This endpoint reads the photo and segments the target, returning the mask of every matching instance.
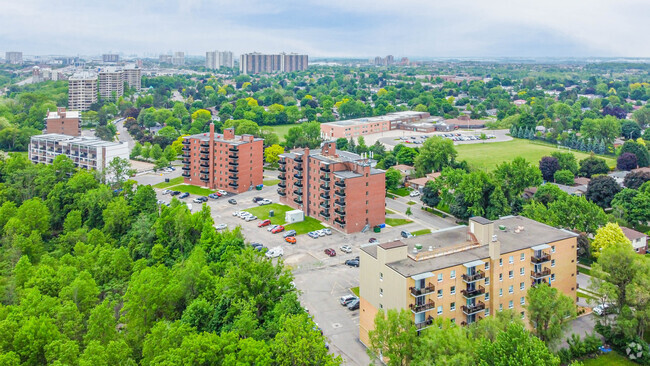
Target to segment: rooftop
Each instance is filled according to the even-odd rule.
[[[641,232],[622,226],[620,227],[623,233],[627,238],[628,240],[633,241],[633,240],[642,238],[647,236],[647,235]]]
[[[349,126],[358,125],[362,125],[370,123],[374,123],[386,121],[396,121],[401,120],[407,118],[415,118],[419,117],[421,119],[426,118],[430,115],[426,112],[408,111],[401,111],[387,114],[383,116],[367,117],[354,119],[344,120],[333,122],[323,123],[322,125]]]
[[[65,111],[65,118],[80,118],[81,116],[79,111]],[[63,118],[61,114],[58,113],[58,111],[52,111],[48,113],[47,118],[48,119],[54,119]]]
[[[249,143],[250,142],[242,140],[242,136],[247,136],[245,135],[235,135],[233,139],[225,139],[223,134],[215,133],[214,136],[214,141],[227,143],[237,145]],[[191,139],[197,139],[201,141],[209,141],[209,133],[204,133],[187,136],[184,138]],[[262,138],[254,138],[253,141],[262,141]]]
[[[96,80],[98,76],[94,73],[89,71],[83,71],[81,72],[77,72],[70,76],[69,80]]]
[[[459,226],[435,231],[429,234],[377,245],[367,245],[360,249],[377,259],[377,246],[387,249],[402,246],[397,243],[405,244],[408,248],[409,257],[390,263],[386,265],[405,277],[409,277],[428,271],[434,271],[478,260],[483,260],[489,258],[489,245],[480,245],[473,241],[468,234],[469,226]],[[501,253],[503,254],[578,236],[577,234],[564,230],[555,228],[521,216],[507,216],[494,221],[476,217],[471,219],[479,223],[493,222],[495,227],[495,233],[501,245]],[[416,244],[422,245],[422,250],[413,252]],[[500,226],[504,226],[505,230],[499,230]]]
[[[32,140],[37,139],[41,139],[51,141],[58,142],[64,145],[78,145],[89,146],[104,147],[119,146],[123,144],[122,142],[113,142],[105,141],[95,137],[76,137],[53,133],[55,134],[46,134],[36,135],[31,137]]]

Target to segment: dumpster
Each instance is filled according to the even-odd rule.
[[[382,228],[378,225],[376,225],[375,227],[374,225],[373,231],[376,233],[380,233],[381,229]]]
[[[263,185],[264,184],[261,184],[256,186],[256,190],[260,191],[261,189],[262,191]]]
[[[271,210],[269,212],[269,217],[274,217],[274,212],[275,211]]]

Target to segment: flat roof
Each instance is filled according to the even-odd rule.
[[[107,147],[114,146],[119,146],[123,145],[123,142],[115,142],[105,141],[95,137],[77,137],[59,134],[42,134],[32,136],[31,139],[42,140],[57,142],[68,144],[73,144],[87,146]]]
[[[80,112],[78,111],[65,111],[65,118],[80,118]],[[50,119],[54,119],[63,118],[61,114],[60,115],[58,111],[52,111],[48,113],[47,118]]]
[[[412,254],[416,244],[420,244],[422,248],[419,253],[425,253],[430,250],[444,252],[439,255],[418,260],[409,257],[405,259],[385,264],[406,278],[415,275],[473,262],[477,263],[489,258],[489,245],[481,245],[467,248],[471,244],[468,240],[469,226],[458,226],[432,232],[432,233],[397,241],[408,246],[408,254]],[[507,216],[494,221],[495,233],[501,245],[501,254],[517,251],[578,236],[577,234],[568,231],[555,228],[521,216]],[[389,249],[392,247],[385,247],[395,242],[385,243],[384,244],[363,246],[361,250],[376,258],[377,254],[377,248]],[[498,230],[500,225],[505,226],[505,230]],[[515,233],[515,229],[524,228]]]
[[[249,141],[243,141],[241,137],[247,135],[235,135],[235,138],[231,140],[224,139],[222,134],[214,133],[214,141],[227,143],[235,145],[239,145],[249,143]],[[209,141],[210,139],[209,133],[203,133],[187,136],[184,137],[187,139],[197,139],[201,141]],[[264,140],[261,138],[254,138],[253,141],[259,141]]]
[[[337,121],[333,122],[323,123],[320,125],[346,126],[363,125],[371,123],[375,123],[389,121],[397,121],[401,120],[405,118],[416,117],[421,116],[421,119],[428,118],[427,112],[407,111],[401,111],[397,112],[389,113],[388,114],[381,116],[368,117]]]

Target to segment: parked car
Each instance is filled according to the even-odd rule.
[[[213,199],[217,199],[221,196],[215,193],[212,193],[208,195],[208,197]]]
[[[161,200],[157,200],[157,204],[159,205],[163,205],[167,203],[166,202]]]
[[[323,228],[325,229],[321,229],[322,232],[327,235],[331,235],[332,233],[331,229],[327,228]]]
[[[241,213],[241,211],[235,211],[231,214],[234,216],[239,216]]]
[[[316,233],[321,237],[325,236],[325,233],[321,230],[316,231]]]
[[[614,308],[612,304],[605,303],[597,306],[593,308],[593,313],[594,313],[599,316],[607,315],[608,314],[613,312]]]
[[[252,199],[253,203],[257,203],[259,201],[264,199],[261,197],[255,197]]]
[[[171,191],[167,189],[165,189],[162,191],[162,195],[166,195],[170,193],[171,193]]]
[[[351,253],[352,251],[352,249],[350,245],[342,245],[340,248],[341,251],[347,253]]]
[[[221,190],[216,191],[221,195],[226,195],[229,193],[225,192],[227,191]]]
[[[201,197],[195,197],[197,198],[193,199],[193,202],[197,203],[201,203],[209,201],[208,200],[208,198],[204,196],[199,196]]]
[[[267,231],[271,232],[274,229],[279,226],[281,225],[270,225],[267,229]]]
[[[345,264],[352,267],[359,267],[359,263],[360,263],[358,259],[350,259],[345,261]]]
[[[339,301],[342,306],[346,306],[352,301],[359,298],[356,297],[358,296],[352,295],[346,295],[340,297]]]
[[[189,197],[190,194],[186,192],[181,193],[178,197],[179,199],[183,199]]]
[[[234,199],[229,199],[228,202],[229,203],[234,205],[237,204],[236,200]]]
[[[264,255],[269,258],[274,258],[279,257],[283,255],[283,249],[280,247],[276,247],[271,249]]]
[[[375,238],[370,238],[369,241],[369,243],[374,244],[378,243],[379,241]]]
[[[328,248],[324,250],[324,253],[329,256],[332,257],[336,256],[336,254],[335,250],[331,248]]]
[[[271,233],[276,234],[274,233],[278,233],[284,231],[284,227],[281,225],[279,225],[277,226],[271,230]]]
[[[227,224],[225,224],[221,223],[223,224],[219,224],[215,226],[215,229],[218,230],[223,230],[227,228]]]
[[[169,193],[171,196],[175,196],[180,194],[182,192],[176,191],[172,191]]]
[[[420,192],[416,190],[412,191],[411,191],[409,195],[411,197],[416,197],[420,195]]]
[[[401,231],[401,236],[404,238],[409,238],[415,236],[413,235],[408,231],[404,230],[405,231]]]
[[[249,216],[247,216],[244,220],[247,222],[252,221],[257,219],[257,216],[251,215]]]
[[[295,236],[287,236],[289,237],[285,237],[285,241],[291,244],[296,244],[297,241]]]
[[[348,302],[347,308],[352,311],[355,310],[359,309],[360,302],[359,299],[354,299],[356,300],[352,300],[349,304]]]
[[[264,245],[260,243],[251,243],[250,245],[254,248],[260,247]]]
[[[267,199],[262,199],[257,202],[257,204],[261,206],[263,205],[267,205],[272,203],[272,201]]]
[[[253,248],[256,250],[264,253],[268,251],[268,250],[265,246],[261,245]]]
[[[313,232],[309,232],[307,235],[312,238],[315,239],[319,238],[319,236],[316,232],[312,231]]]
[[[266,219],[264,220],[259,223],[258,222],[258,227],[262,227],[267,226],[271,224],[271,220],[270,219]]]
[[[294,230],[288,230],[290,231],[286,231],[283,235],[283,237],[295,236],[296,235],[296,231]]]

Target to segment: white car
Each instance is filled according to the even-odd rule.
[[[171,191],[167,189],[166,189],[162,191],[162,195],[166,195],[170,193]]]
[[[274,258],[279,257],[283,255],[283,249],[280,247],[275,247],[266,252],[265,256],[268,258]]]
[[[416,197],[420,195],[420,192],[418,191],[411,191],[409,195],[411,196],[409,197]]]
[[[256,220],[257,218],[256,216],[252,215],[248,216],[245,219],[245,221],[249,222],[250,221]]]
[[[347,253],[351,253],[352,251],[352,250],[351,246],[347,245],[344,245],[340,247],[340,250],[343,252]]]
[[[257,204],[261,206],[263,205],[267,205],[272,203],[273,202],[267,199],[262,199],[257,202]]]
[[[224,195],[224,196],[228,194],[229,193],[223,190],[218,190],[217,192],[222,195]]]
[[[231,214],[234,216],[239,216],[241,213],[241,211],[235,211]]]
[[[267,231],[271,232],[274,229],[278,226],[281,226],[279,225],[270,225],[267,227]]]
[[[227,224],[217,224],[219,225],[215,225],[215,229],[218,230],[223,230],[227,228]]]
[[[323,230],[319,230],[315,232],[321,237],[325,236],[326,235],[324,231]]]
[[[593,308],[593,313],[594,313],[599,316],[602,316],[607,314],[611,312],[612,305],[610,304],[604,303],[606,304],[601,304]]]
[[[322,232],[329,236],[329,235],[333,234],[332,233],[331,229],[327,228],[323,228],[325,229],[321,229]]]

